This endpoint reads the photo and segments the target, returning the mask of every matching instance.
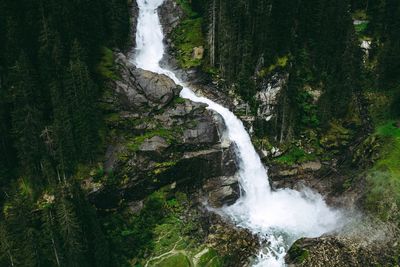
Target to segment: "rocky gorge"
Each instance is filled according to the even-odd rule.
[[[109,210],[125,208],[138,215],[145,206],[143,200],[157,190],[169,191],[169,195],[184,192],[188,195],[187,206],[192,211],[178,215],[182,221],[202,220],[195,228],[200,231],[198,243],[200,248],[204,245],[222,257],[235,257],[228,259],[230,266],[243,266],[248,264],[249,257],[253,256],[259,245],[259,241],[249,233],[231,224],[205,208],[204,201],[212,208],[218,208],[235,203],[240,194],[236,173],[237,165],[232,146],[223,136],[224,128],[223,121],[217,114],[207,110],[205,105],[192,102],[179,97],[181,88],[166,76],[149,72],[136,68],[123,53],[115,53],[116,71],[120,79],[116,80],[103,98],[102,105],[106,113],[107,128],[111,129],[104,167],[107,179],[115,181],[97,186],[95,182],[89,182],[90,200],[100,209]],[[329,204],[339,207],[354,208],[361,197],[355,188],[344,193],[337,187],[349,178],[337,172],[335,162],[322,162],[318,159],[290,165],[275,163],[269,159],[281,156],[275,151],[267,152],[260,147],[260,155],[265,156],[266,162],[270,165],[269,174],[273,188],[300,188],[305,185],[310,187],[326,196]],[[350,238],[333,235],[320,238],[300,240],[294,244],[286,258],[290,266],[319,266],[324,263],[334,266],[364,266],[365,262],[387,262],[388,257],[367,252],[362,252],[363,263],[358,260],[360,251],[376,250],[379,246],[373,248]],[[272,121],[276,130],[279,111],[278,97],[287,78],[272,75],[270,80],[265,81],[264,90],[257,95],[264,105],[258,108],[258,119]],[[191,81],[195,89],[215,100],[235,108],[235,100],[207,78],[197,69],[178,72],[184,78]],[[163,27],[170,34],[184,16],[184,11],[173,1],[167,0],[159,10]],[[184,248],[163,256],[151,255],[147,264],[151,263],[152,259],[157,258],[159,266],[175,257],[184,255],[193,266],[197,266],[196,259],[200,255],[191,252],[192,248]],[[164,61],[167,65],[178,67],[174,57],[167,55]],[[281,133],[270,133],[278,139],[284,138]],[[167,39],[167,46],[173,46],[171,39]],[[137,16],[136,6],[131,16]],[[317,254],[321,249],[325,251],[323,255]]]
[[[330,0],[101,0],[91,3],[83,1],[16,1],[0,1],[0,241],[0,266],[106,267],[111,266],[207,267],[338,266],[400,266],[400,239],[400,64],[399,28],[400,4],[396,1]]]

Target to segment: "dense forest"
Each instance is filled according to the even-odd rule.
[[[99,106],[99,100],[110,80],[118,79],[113,71],[113,51],[126,51],[130,49],[132,1],[123,0],[75,1],[23,0],[0,0],[0,187],[0,266],[130,266],[127,258],[138,256],[142,240],[135,239],[130,250],[122,244],[112,248],[103,216],[88,200],[86,193],[81,187],[82,170],[104,159],[105,137],[104,117]],[[259,103],[255,97],[263,81],[276,73],[286,73],[289,78],[284,89],[286,122],[281,122],[276,132],[285,132],[281,142],[292,143],[312,131],[319,135],[319,143],[331,130],[333,124],[354,130],[354,139],[368,139],[368,135],[385,130],[381,141],[395,148],[393,153],[400,151],[397,125],[400,113],[400,0],[191,0],[178,2],[186,13],[184,20],[172,36],[178,48],[185,36],[206,47],[206,57],[196,66],[199,70],[228,82],[240,99],[251,106],[252,114],[256,115]],[[373,175],[370,182],[381,186],[366,201],[366,205],[373,205],[378,197],[386,196],[386,188],[400,190],[396,165],[399,161],[396,154],[389,154],[390,165],[377,160],[366,167],[390,172],[388,185],[382,185],[382,179]],[[134,220],[133,232],[138,235],[149,223],[156,224],[162,215],[151,210],[169,212],[171,203],[161,205],[158,201],[151,201],[143,213],[145,217]],[[255,119],[255,136],[260,139],[269,137],[271,125],[264,121]],[[312,95],[303,88],[319,88],[323,93],[317,102],[312,102]],[[393,201],[400,206],[400,191],[390,191]],[[372,43],[367,54],[360,46],[364,40]],[[379,211],[387,209],[392,203],[381,201]],[[200,32],[194,37],[188,33],[188,29]]]
[[[246,100],[256,106],[254,96],[259,87],[256,83],[274,70],[281,69],[289,73],[290,77],[286,90],[290,105],[297,107],[291,111],[296,114],[291,121],[297,128],[314,126],[319,122],[326,125],[329,120],[343,118],[348,112],[348,105],[354,95],[359,95],[361,91],[374,87],[383,90],[394,90],[399,81],[398,53],[399,31],[398,23],[399,5],[397,1],[284,1],[262,0],[229,2],[231,1],[201,1],[193,7],[201,14],[205,14],[207,25],[213,25],[208,31],[210,47],[209,52],[209,63],[220,70],[224,78],[237,84],[237,92]],[[301,91],[304,85],[323,88],[323,94],[316,109],[305,110],[301,102],[307,101],[308,96]],[[369,53],[370,66],[363,67],[363,53],[359,43],[366,38],[372,38],[374,44]],[[353,20],[361,12],[363,19],[368,18],[368,27],[362,28],[353,25]],[[398,114],[398,95],[392,104],[393,115]],[[314,120],[312,112],[317,113]]]
[[[0,266],[109,266],[107,247],[94,210],[88,203],[74,177],[79,164],[90,164],[101,152],[101,139],[99,135],[102,122],[96,105],[106,78],[101,68],[101,59],[111,52],[105,47],[122,48],[127,46],[130,27],[129,20],[128,4],[125,0],[105,1],[5,1],[0,1],[0,101],[1,145],[0,174],[2,214],[1,225]],[[54,199],[54,195],[61,196]]]

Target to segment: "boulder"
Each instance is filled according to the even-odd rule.
[[[175,95],[179,95],[180,90],[173,80],[166,76],[158,74],[148,71],[136,69],[136,75],[137,81],[139,85],[143,91],[145,96],[148,101],[149,99],[149,105],[155,107],[158,109],[162,108],[169,104]]]
[[[195,59],[201,60],[203,58],[204,54],[204,47],[202,46],[198,46],[200,47],[194,47],[193,50],[192,57]]]
[[[121,79],[114,81],[114,89],[124,107],[136,111],[138,110],[145,111],[159,110],[167,106],[175,96],[178,96],[182,88],[174,83],[174,81],[165,75],[155,73],[137,68],[121,53],[117,53],[115,61],[117,66],[118,72],[120,73]]]

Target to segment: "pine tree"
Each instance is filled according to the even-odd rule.
[[[12,126],[15,139],[15,145],[22,169],[28,174],[36,177],[40,171],[40,161],[43,150],[43,145],[40,139],[40,135],[42,128],[42,116],[37,104],[38,99],[41,97],[37,95],[37,87],[35,77],[36,74],[32,68],[26,55],[22,54],[14,67],[12,80],[13,96]]]
[[[75,212],[73,205],[68,198],[69,198],[68,193],[65,188],[61,188],[59,198],[56,205],[56,215],[59,226],[60,235],[62,239],[63,248],[65,255],[64,263],[70,267],[86,266],[85,259],[83,255],[85,247],[85,240],[83,240],[82,231],[81,227]]]
[[[76,146],[80,148],[79,154],[81,160],[91,159],[95,153],[97,138],[97,120],[95,104],[97,93],[96,87],[90,76],[88,68],[83,60],[84,58],[83,52],[77,40],[72,48],[69,66],[67,72],[65,89],[68,101],[74,129],[74,139]]]

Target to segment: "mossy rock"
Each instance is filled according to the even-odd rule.
[[[300,264],[304,263],[309,256],[309,251],[305,249],[300,247],[299,245],[295,243],[290,249],[288,252],[288,256],[290,257],[292,263],[299,264]]]
[[[191,265],[191,263],[187,256],[182,253],[178,253],[166,258],[160,262],[154,265],[154,266],[161,267],[190,267]]]

